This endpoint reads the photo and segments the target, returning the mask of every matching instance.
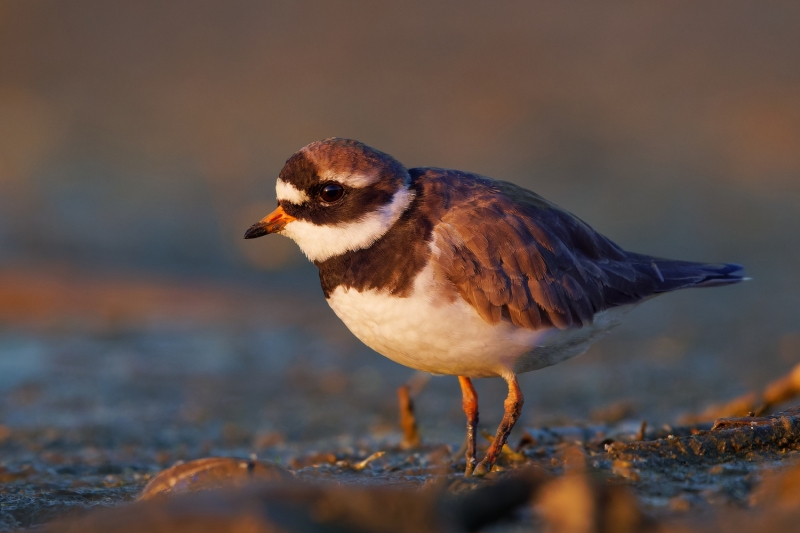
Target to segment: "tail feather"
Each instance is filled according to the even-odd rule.
[[[638,254],[631,254],[631,258],[639,271],[648,273],[656,283],[655,293],[661,293],[684,288],[694,288],[720,286],[737,283],[748,279],[745,275],[742,265],[721,263],[713,264],[674,260],[645,256]]]

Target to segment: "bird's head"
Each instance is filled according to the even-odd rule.
[[[415,194],[410,188],[411,177],[405,167],[392,157],[357,141],[338,138],[330,138],[307,145],[288,159],[277,180],[276,187],[278,208],[248,229],[243,238],[252,239],[274,232],[292,238],[311,261],[318,262],[351,251],[368,247],[383,236],[410,205]]]

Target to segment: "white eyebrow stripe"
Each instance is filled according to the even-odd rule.
[[[298,189],[293,185],[278,178],[276,184],[276,192],[278,201],[286,201],[296,205],[300,205],[311,200],[310,198],[305,192]]]
[[[320,181],[334,181],[349,187],[356,188],[362,188],[371,185],[377,181],[378,177],[377,175],[360,174],[338,174],[329,170],[320,173]]]

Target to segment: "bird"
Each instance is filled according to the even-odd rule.
[[[640,303],[655,296],[678,289],[727,285],[745,280],[743,267],[737,264],[715,264],[666,259],[626,251],[580,219],[537,194],[514,184],[463,171],[432,167],[408,168],[390,155],[353,139],[330,138],[310,143],[288,158],[276,180],[277,209],[245,230],[245,240],[275,233],[292,239],[318,269],[321,288],[328,304],[354,335],[373,350],[402,365],[431,374],[458,376],[466,420],[466,476],[484,476],[492,470],[522,409],[524,399],[516,376],[550,366],[583,353]],[[503,417],[484,459],[476,461],[476,430],[479,418],[478,397],[472,382],[474,378],[502,377],[508,385]]]

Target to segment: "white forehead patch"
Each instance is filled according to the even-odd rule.
[[[396,192],[389,203],[355,221],[334,225],[317,225],[304,220],[295,220],[287,224],[280,233],[294,240],[298,245],[303,253],[312,261],[323,261],[327,259],[350,251],[367,248],[385,234],[400,217],[410,204],[414,197],[414,192],[403,188]]]
[[[311,200],[305,192],[298,189],[292,184],[284,181],[278,178],[276,184],[276,192],[278,201],[286,201],[296,205],[300,205]]]

